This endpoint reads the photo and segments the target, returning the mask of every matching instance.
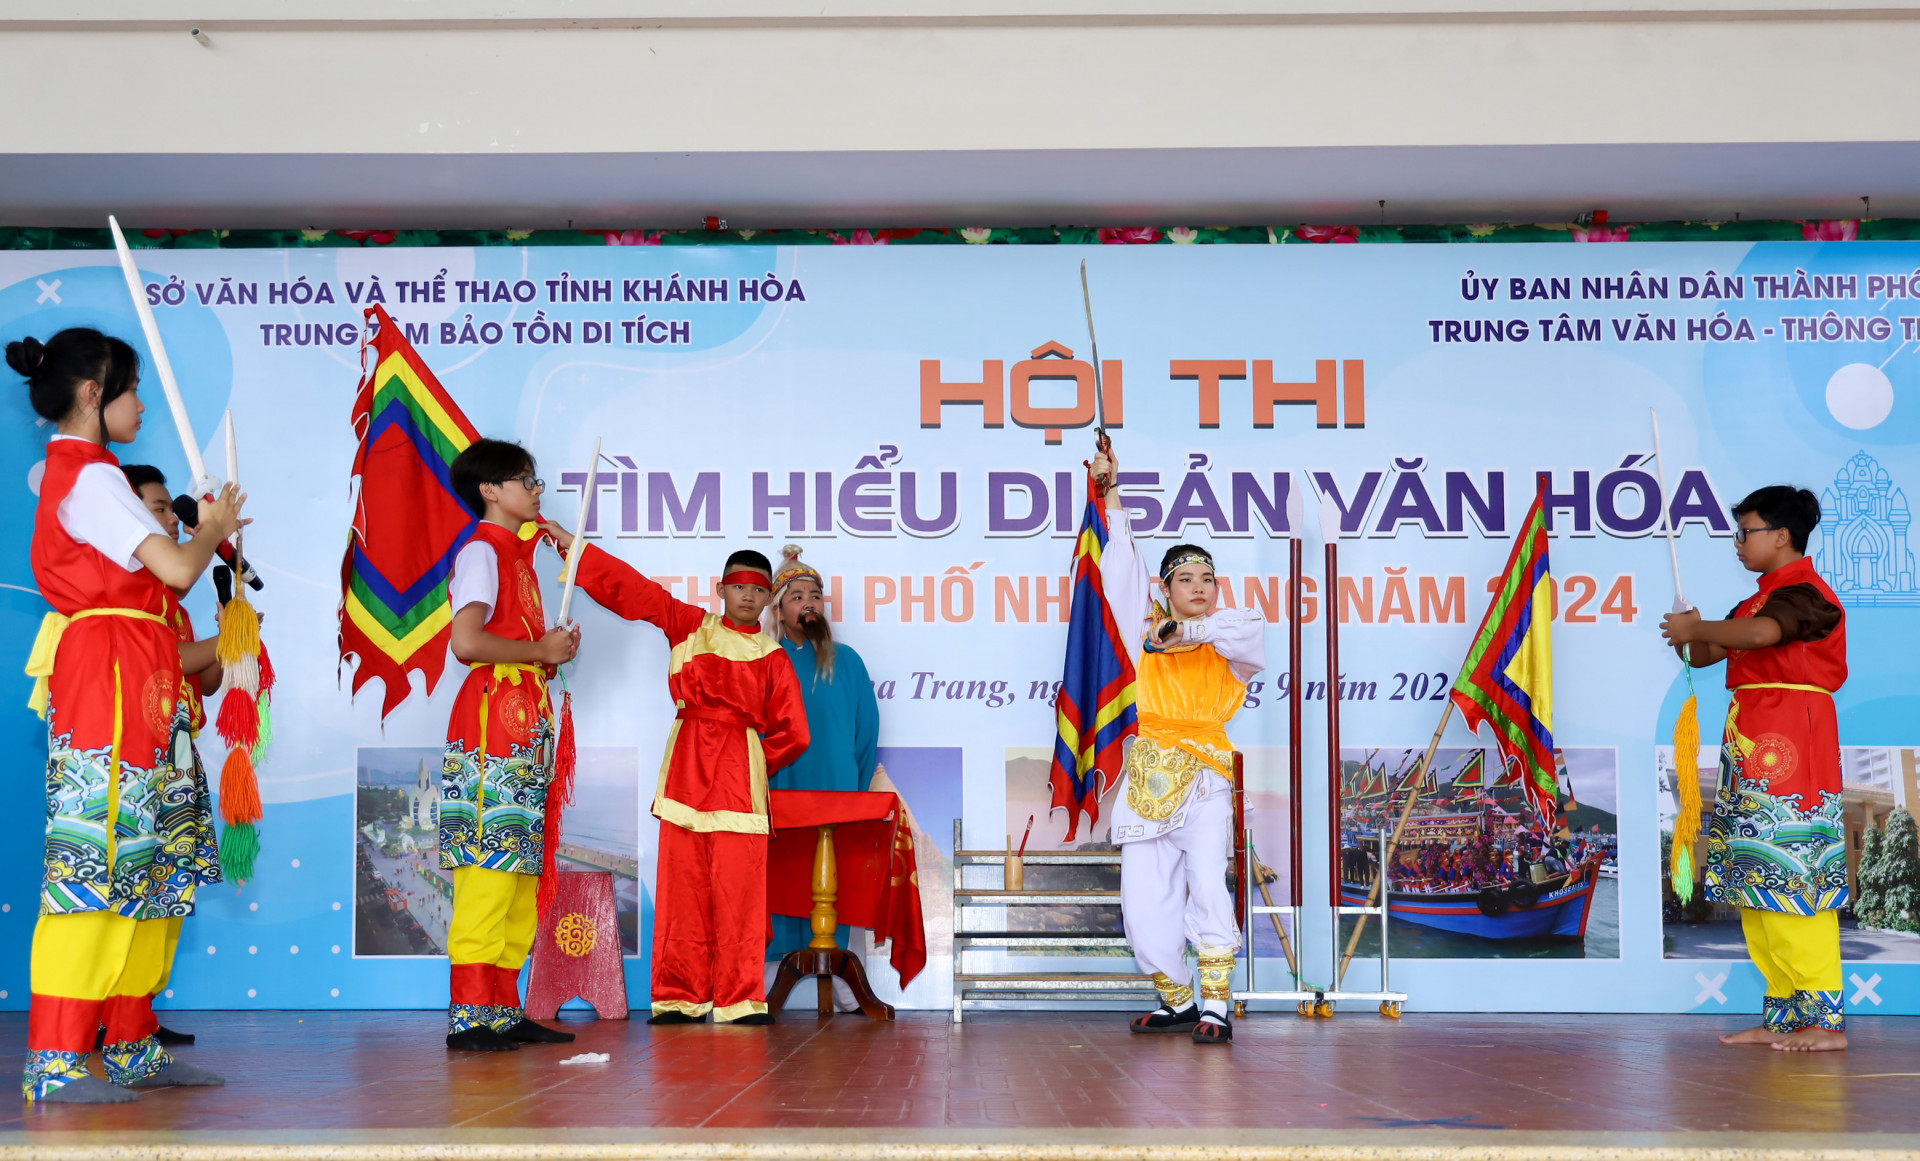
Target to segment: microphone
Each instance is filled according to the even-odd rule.
[[[244,559],[238,558],[230,541],[222,540],[216,548],[218,558],[233,568],[251,588],[257,591],[263,589],[263,581]],[[199,522],[198,502],[192,496],[180,495],[173,498],[172,509],[177,519],[186,527],[197,527]]]

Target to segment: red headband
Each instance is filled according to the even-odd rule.
[[[755,585],[771,590],[771,579],[764,571],[748,568],[736,570],[725,575],[721,580],[721,585],[740,584]]]

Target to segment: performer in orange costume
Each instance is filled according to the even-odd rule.
[[[678,712],[669,736],[652,811],[661,821],[657,868],[650,1024],[695,1023],[712,1013],[715,1022],[770,1025],[762,964],[766,940],[767,780],[769,771],[786,767],[808,747],[810,739],[803,694],[790,662],[778,642],[763,632],[758,617],[771,597],[771,565],[761,553],[743,550],[729,558],[719,587],[726,609],[724,617],[672,597],[664,588],[605,552],[589,546],[579,561],[578,583],[593,599],[626,619],[648,621],[664,631],[672,648],[668,684]],[[571,536],[548,524],[557,541],[570,548]]]

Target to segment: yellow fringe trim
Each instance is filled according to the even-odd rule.
[[[1680,711],[1674,730],[1674,762],[1678,804],[1670,857],[1670,874],[1675,892],[1682,902],[1690,902],[1694,895],[1696,870],[1694,858],[1694,846],[1700,831],[1702,808],[1698,763],[1700,735],[1696,697],[1690,696]]]

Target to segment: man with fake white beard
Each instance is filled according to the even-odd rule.
[[[800,560],[802,548],[790,544],[783,547],[783,559],[773,579],[774,595],[765,618],[769,633],[779,641],[792,664],[802,690],[810,732],[810,745],[794,762],[771,776],[772,788],[788,790],[859,791],[869,789],[877,764],[878,708],[873,686],[862,658],[852,648],[834,641],[821,574]],[[811,938],[810,920],[789,916],[772,917],[773,938],[767,953],[769,974],[787,952],[805,947]],[[845,1012],[858,1009],[845,982],[835,977],[836,1005]],[[844,949],[852,929],[841,924],[835,940]]]

